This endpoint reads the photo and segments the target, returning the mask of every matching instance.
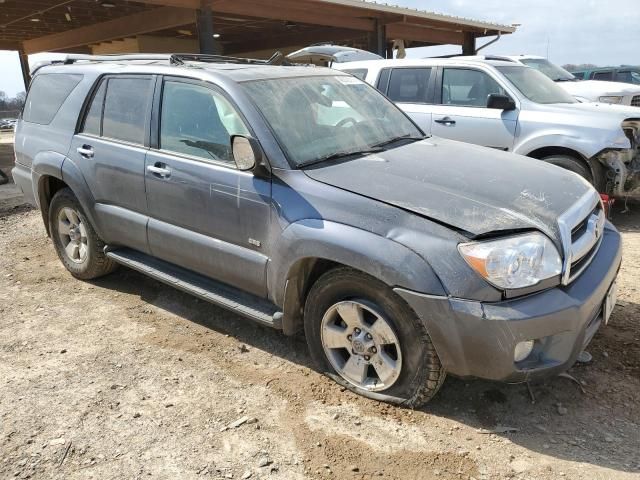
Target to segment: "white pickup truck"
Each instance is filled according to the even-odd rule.
[[[640,107],[640,86],[620,82],[589,80],[581,80],[566,70],[543,57],[531,55],[512,55],[508,56],[498,55],[477,55],[479,56],[457,57],[471,59],[508,61],[522,64],[540,71],[577,99],[584,102],[599,102]]]
[[[550,79],[537,70],[512,61],[467,59],[458,57],[446,59],[375,60],[332,64],[333,68],[351,73],[379,89],[409,115],[424,131],[433,135],[512,152],[543,160],[578,173],[592,183],[600,192],[621,196],[640,196],[640,108],[598,103],[581,103]]]

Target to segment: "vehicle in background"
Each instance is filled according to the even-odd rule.
[[[17,119],[5,118],[4,119],[0,119],[0,130],[12,130],[14,129],[17,122]]]
[[[433,135],[517,153],[545,161],[578,173],[594,185],[601,192],[619,196],[640,194],[640,109],[615,105],[580,103],[541,72],[515,62],[446,58],[369,61],[335,64],[333,68],[348,72],[356,72],[398,104],[424,130]]]
[[[540,56],[526,55],[507,56],[503,55],[476,55],[478,56],[456,57],[460,59],[498,60],[516,62],[538,70],[554,81],[578,100],[588,102],[598,102],[634,106],[640,107],[640,85],[636,86],[626,84],[619,80],[611,81],[613,79],[598,79],[606,81],[583,80],[561,67]]]
[[[640,66],[622,66],[618,67],[605,67],[571,71],[572,74],[581,79],[585,80],[610,81],[620,82],[640,85]]]
[[[311,355],[319,370],[359,394],[412,407],[428,402],[441,386],[447,373],[514,382],[555,375],[570,367],[601,325],[607,322],[615,301],[615,281],[621,260],[621,236],[605,218],[599,195],[586,181],[569,172],[519,156],[443,139],[429,138],[394,104],[369,85],[345,73],[326,68],[271,66],[263,62],[194,55],[138,56],[70,58],[64,64],[42,67],[33,77],[16,135],[14,179],[30,201],[40,206],[46,230],[63,265],[77,278],[90,279],[110,273],[119,263],[292,336],[304,330]]]
[[[301,64],[312,64],[318,66],[325,66],[330,67],[334,63],[342,63],[355,61],[374,60],[382,60],[383,57],[371,52],[355,48],[335,45],[330,43],[323,43],[319,44],[314,44],[291,53],[285,58],[291,62]]]

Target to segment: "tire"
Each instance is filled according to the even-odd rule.
[[[582,161],[574,157],[567,155],[553,155],[541,159],[546,162],[576,173],[584,178],[593,185],[594,181],[590,168]]]
[[[98,236],[77,199],[69,188],[60,189],[54,196],[49,207],[49,229],[57,255],[65,267],[74,277],[84,280],[94,279],[112,272],[116,269],[117,264],[107,257],[103,251],[105,244]]]
[[[409,306],[385,284],[367,275],[347,267],[341,267],[330,271],[321,276],[312,287],[305,302],[304,317],[305,333],[311,356],[318,369],[345,387],[363,396],[413,408],[427,403],[437,392],[444,381],[446,374],[424,325]],[[362,319],[363,328],[353,329],[354,318]]]

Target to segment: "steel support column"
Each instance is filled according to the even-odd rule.
[[[19,60],[24,83],[25,85],[25,92],[29,88],[30,80],[31,80],[30,73],[30,69],[28,61],[28,57],[23,48],[20,48],[18,51]]]
[[[462,47],[462,55],[476,55],[476,49],[475,36],[473,32],[464,32],[464,35]]]
[[[207,54],[219,54],[214,37],[212,6],[212,0],[202,0],[200,9],[196,10],[197,28],[198,32],[200,53]]]

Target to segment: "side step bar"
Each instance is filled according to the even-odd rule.
[[[185,269],[134,250],[126,248],[120,248],[112,250],[107,246],[105,250],[107,256],[122,265],[131,268],[162,282],[207,301],[242,315],[267,326],[278,329],[282,329],[282,312],[278,310],[277,306],[268,301]]]

